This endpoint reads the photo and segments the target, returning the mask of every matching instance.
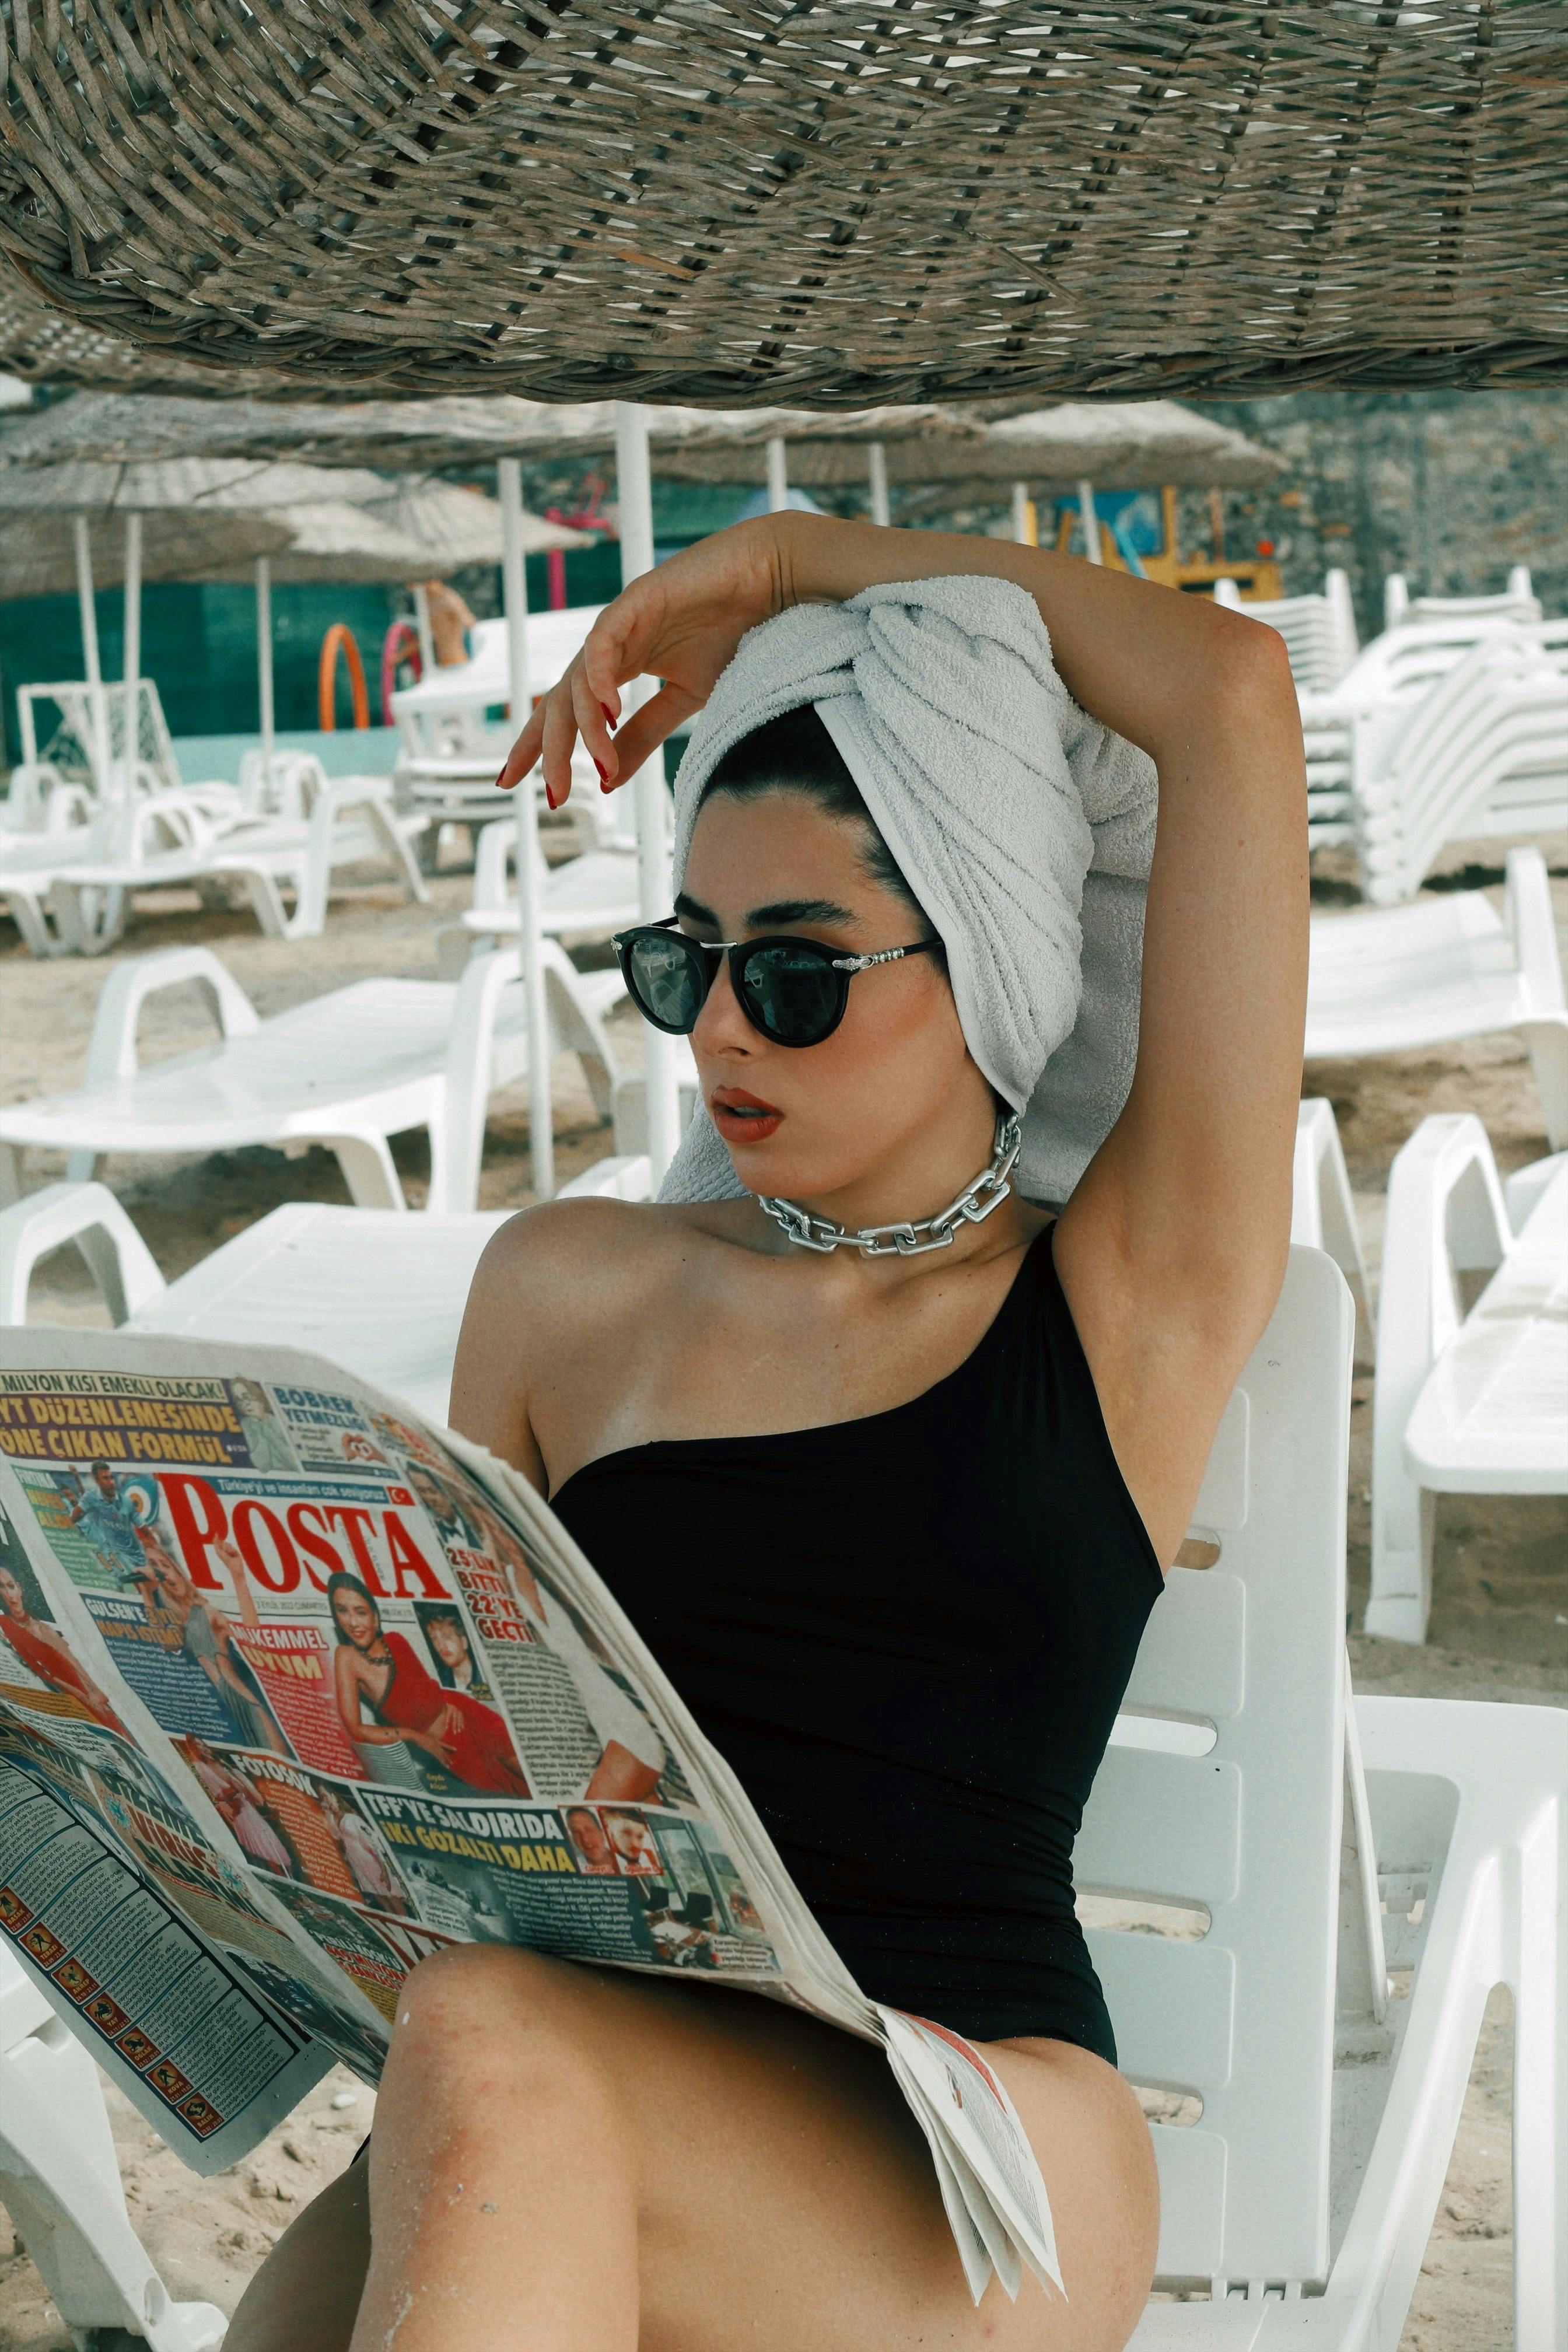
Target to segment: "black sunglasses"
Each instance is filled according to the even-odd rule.
[[[656,925],[640,926],[615,936],[612,942],[631,998],[646,1020],[667,1034],[691,1034],[725,957],[736,999],[750,1024],[773,1043],[801,1048],[823,1042],[841,1024],[847,1006],[850,979],[859,971],[937,948],[935,938],[870,954],[845,955],[821,941],[788,935],[771,935],[742,942],[709,942],[680,932],[674,916]]]

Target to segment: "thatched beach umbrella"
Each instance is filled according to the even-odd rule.
[[[90,534],[92,524],[123,520],[122,557],[110,567],[122,583],[125,603],[124,671],[128,730],[140,668],[140,595],[143,577],[175,578],[219,562],[262,562],[289,544],[293,533],[281,510],[302,495],[296,478],[305,469],[173,460],[155,466],[84,464],[0,468],[0,519],[12,526],[0,533],[0,571],[14,595],[61,593],[67,583],[66,546],[69,547],[68,578],[76,589],[92,726],[92,761],[101,789],[110,789],[112,773],[109,709],[99,650]],[[357,480],[374,485],[377,478],[361,474]],[[247,499],[246,487],[261,492]]]
[[[16,0],[8,13],[0,165],[0,235],[41,292],[100,332],[212,362],[427,389],[840,405],[1037,390],[1067,394],[1260,394],[1309,384],[1543,383],[1568,376],[1568,182],[1561,168],[1562,26],[1556,7],[1458,0],[1282,11],[1268,0],[1197,9],[1187,0],[998,0],[984,8],[894,0],[850,18],[826,0],[771,13],[725,0],[673,11],[638,0],[457,0],[443,9],[338,10],[251,0],[140,10]]]
[[[1090,559],[1100,558],[1092,485],[1116,488],[1189,485],[1206,488],[1254,487],[1277,478],[1286,461],[1239,434],[1173,402],[1067,403],[989,423],[970,411],[933,406],[861,412],[860,430],[843,433],[838,415],[797,412],[787,428],[788,476],[804,488],[835,487],[863,478],[864,447],[880,416],[893,421],[871,442],[878,464],[872,478],[874,517],[886,520],[887,487],[1005,481],[1014,486],[1015,527],[1032,484],[1073,488],[1079,497]],[[781,505],[772,440],[763,445],[694,443],[672,448],[661,457],[661,471],[673,479],[768,483],[772,503]]]

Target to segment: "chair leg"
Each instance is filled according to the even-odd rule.
[[[1365,1633],[1419,1645],[1425,1643],[1431,1602],[1436,1506],[1434,1495],[1417,1487],[1402,1463],[1380,1466],[1373,1516],[1371,1591],[1363,1625]]]
[[[130,2223],[99,2078],[89,2054],[53,2015],[9,1954],[0,1953],[0,2196],[77,2345],[84,2345],[97,2329],[121,2329],[142,2338],[158,2352],[216,2352],[227,2322],[213,2305],[174,2303]]]
[[[1550,1150],[1555,1151],[1568,1147],[1568,1014],[1555,1013],[1522,1023],[1521,1033],[1531,1064],[1542,1110],[1543,1122]]]
[[[1559,1792],[1521,1839],[1513,1862],[1519,1884],[1510,1891],[1519,1937],[1514,1960],[1513,2190],[1515,2352],[1558,2352],[1568,2338],[1568,1959],[1563,1933],[1564,1881],[1568,1874],[1568,1792]]]
[[[343,1134],[317,1138],[336,1154],[355,1206],[405,1212],[407,1202],[384,1136]]]
[[[0,1141],[0,1208],[7,1207],[22,1198],[20,1152],[16,1147]]]

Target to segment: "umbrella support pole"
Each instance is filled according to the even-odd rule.
[[[774,513],[788,509],[788,489],[786,447],[784,438],[776,436],[769,438],[765,444],[766,482],[769,511]]]
[[[1017,480],[1012,485],[1011,516],[1012,534],[1015,543],[1029,546],[1037,545],[1037,512],[1029,495],[1027,481]]]
[[[132,787],[140,745],[140,693],[142,598],[142,515],[134,511],[126,514],[124,541],[122,701],[122,756]]]
[[[112,785],[109,713],[100,662],[88,523],[84,515],[73,517],[73,544],[85,674],[89,690],[92,740],[89,755],[98,792],[107,799],[110,795]]]
[[[265,810],[270,805],[275,738],[275,714],[270,560],[263,556],[256,560],[256,624],[261,773],[258,810]]]
[[[436,665],[434,642],[426,583],[417,582],[411,589],[421,667],[421,677],[427,678],[433,676]]]
[[[542,855],[538,834],[535,784],[531,775],[514,792],[518,833],[516,866],[520,922],[521,969],[524,986],[529,1072],[531,1181],[537,1201],[549,1200],[555,1192],[551,1064],[540,923]],[[503,532],[502,585],[507,633],[510,719],[514,734],[521,731],[532,709],[527,638],[527,593],[523,540],[521,460],[505,457],[497,463]]]
[[[1087,560],[1097,566],[1103,564],[1100,523],[1096,509],[1093,483],[1086,478],[1079,481],[1078,490]]]
[[[655,567],[647,412],[636,404],[616,403],[617,488],[623,588]],[[638,852],[639,910],[644,922],[662,919],[669,911],[671,896],[668,801],[661,747],[644,761],[632,781]],[[679,1102],[674,1039],[644,1023],[647,1152],[656,1192],[673,1157],[679,1141]],[[637,680],[633,691],[623,693],[623,714],[648,698],[648,682]],[[773,447],[770,443],[770,479]]]
[[[890,525],[890,512],[886,447],[881,441],[873,441],[868,446],[868,459],[870,518],[874,524],[884,527]]]

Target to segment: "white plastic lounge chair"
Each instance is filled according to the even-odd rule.
[[[1151,2303],[1132,2341],[1135,2351],[1265,2352],[1271,2346],[1395,2352],[1441,2192],[1488,1991],[1507,1981],[1516,2000],[1515,2275],[1519,2352],[1559,2352],[1568,2332],[1568,1986],[1560,1897],[1568,1855],[1568,1714],[1551,1709],[1399,1699],[1347,1701],[1342,1635],[1351,1307],[1342,1279],[1322,1255],[1295,1248],[1280,1302],[1226,1409],[1191,1529],[1219,1550],[1212,1567],[1173,1570],[1142,1645],[1124,1712],[1091,1795],[1074,1859],[1079,1889],[1207,1913],[1198,1939],[1093,1926],[1088,1931],[1130,2080],[1202,2099],[1195,2123],[1152,2125],[1163,2196],[1157,2287],[1204,2293],[1207,2300]]]
[[[1529,1206],[1515,1232],[1484,1128],[1470,1115],[1434,1115],[1425,1119],[1394,1160],[1388,1188],[1373,1409],[1372,1588],[1365,1630],[1386,1638],[1424,1643],[1431,1605],[1434,1496],[1437,1493],[1568,1493],[1568,1154],[1544,1165],[1537,1182],[1517,1186],[1516,1199]],[[1468,1315],[1460,1310],[1456,1277],[1464,1271],[1497,1269]]]
[[[1331,568],[1326,572],[1322,593],[1275,599],[1243,600],[1233,580],[1221,580],[1215,583],[1214,600],[1273,626],[1286,640],[1292,675],[1300,692],[1323,692],[1334,688],[1358,656],[1359,638],[1348,576],[1342,569]]]
[[[56,875],[90,849],[94,837],[91,810],[79,799],[59,800],[59,821],[39,829],[0,833],[0,908],[10,914],[29,950],[37,957],[65,952],[72,943],[58,925],[49,899]]]
[[[0,2197],[77,2346],[97,2340],[96,2331],[123,2330],[158,2352],[216,2352],[227,2325],[224,2313],[209,2304],[174,2302],[132,2228],[97,2072],[89,2053],[65,2028],[4,1944],[0,1942]]]
[[[258,1145],[324,1144],[337,1155],[353,1198],[362,1207],[401,1209],[405,1205],[388,1138],[416,1126],[428,1129],[431,1151],[430,1210],[474,1206],[488,1093],[526,1067],[526,1043],[515,953],[478,958],[458,982],[363,981],[262,1021],[225,965],[208,950],[190,947],[127,961],[110,972],[99,1003],[81,1088],[0,1108],[0,1201],[15,1198],[21,1187],[16,1154],[26,1145],[68,1151],[72,1178],[90,1177],[99,1156],[118,1152],[201,1152]],[[560,950],[547,942],[544,953],[552,1048],[579,1053],[602,1114],[610,1114],[614,1064],[601,1015],[622,993],[618,972],[576,974]],[[141,1068],[135,1037],[142,1006],[158,991],[195,982],[209,993],[222,1033],[221,1043]]]
[[[390,1219],[380,1213],[324,1203],[290,1203],[277,1209],[213,1252],[171,1285],[164,1280],[119,1201],[103,1184],[66,1182],[45,1188],[0,1213],[0,1324],[22,1325],[26,1318],[28,1284],[37,1263],[69,1242],[81,1251],[116,1324],[135,1330],[311,1349],[394,1392],[440,1423],[447,1416],[451,1372],[464,1307],[476,1264],[489,1239],[513,1212],[504,1210]]]
[[[1530,568],[1521,563],[1510,568],[1505,591],[1500,594],[1462,597],[1410,597],[1405,575],[1397,572],[1385,576],[1384,586],[1384,629],[1424,619],[1505,617],[1529,622],[1542,618],[1542,605],[1534,593]]]
[[[482,823],[495,816],[494,778],[521,722],[489,725],[487,713],[510,701],[506,623],[504,619],[479,622],[471,632],[472,654],[468,662],[431,669],[414,686],[393,693],[391,709],[402,740],[394,777],[399,805],[423,812],[435,823]],[[535,698],[548,690],[571,663],[602,607],[587,606],[527,615],[529,680]]]
[[[1314,847],[1346,841],[1356,845],[1369,898],[1383,904],[1411,897],[1444,841],[1472,835],[1489,838],[1563,824],[1568,812],[1568,625],[1458,613],[1447,617],[1408,621],[1372,643],[1331,693],[1302,695],[1301,712],[1307,758],[1310,841]]]
[[[264,933],[289,939],[319,936],[324,927],[332,876],[342,865],[384,856],[410,898],[428,904],[429,892],[411,851],[405,829],[394,816],[390,779],[376,777],[325,777],[319,771],[309,815],[305,821],[278,819],[218,825],[188,793],[153,796],[129,810],[130,839],[107,856],[98,851],[56,872],[50,891],[62,932],[79,952],[100,952],[121,935],[126,901],[138,890],[232,882],[245,887]],[[294,895],[293,912],[285,910],[283,891]]]
[[[1488,635],[1427,692],[1376,754],[1360,757],[1352,785],[1354,837],[1366,895],[1375,904],[1390,905],[1413,897],[1444,844],[1460,838],[1537,832],[1568,825],[1568,623],[1557,621]]]
[[[1305,1051],[1308,1060],[1405,1051],[1504,1031],[1518,1032],[1530,1055],[1542,1107],[1546,1136],[1553,1150],[1568,1146],[1568,1009],[1545,862],[1539,849],[1526,845],[1509,852],[1501,915],[1481,890],[1433,896],[1409,907],[1314,916],[1310,929],[1310,963]]]
[[[540,894],[541,928],[544,936],[556,939],[601,940],[638,920],[638,873],[636,854],[612,850],[589,852],[548,869]],[[489,943],[519,939],[521,928],[517,897],[494,872],[514,862],[516,824],[488,825],[481,834],[473,904],[439,934],[439,953],[454,961]]]

